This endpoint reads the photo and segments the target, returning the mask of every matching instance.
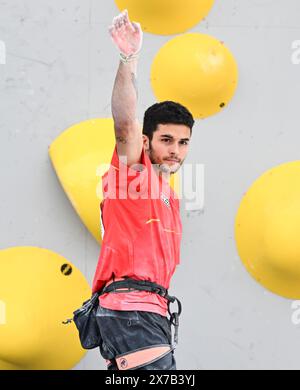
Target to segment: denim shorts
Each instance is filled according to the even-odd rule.
[[[172,337],[171,324],[168,318],[157,313],[142,311],[123,311],[107,309],[99,305],[96,314],[97,323],[100,330],[102,341],[102,345],[100,345],[100,353],[103,358],[112,362],[108,366],[108,370],[119,370],[114,359],[115,357],[140,348],[164,344],[172,345]],[[176,370],[176,362],[174,356],[174,350],[171,350],[168,354],[157,360],[151,363],[140,366],[135,370]]]

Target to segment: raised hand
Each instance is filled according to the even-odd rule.
[[[115,44],[120,52],[127,56],[134,54],[140,51],[142,45],[143,37],[143,33],[140,24],[134,22],[130,22],[127,9],[125,9],[122,13],[115,17],[114,18],[112,24],[108,29],[112,39]]]

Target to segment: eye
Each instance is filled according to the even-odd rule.
[[[162,139],[163,142],[167,141],[168,142],[171,140],[169,139]]]
[[[188,141],[182,141],[181,143],[185,145],[188,145]]]

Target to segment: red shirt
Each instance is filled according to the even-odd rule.
[[[92,291],[95,292],[112,281],[113,274],[116,279],[128,276],[135,279],[152,281],[161,285],[168,289],[171,278],[175,271],[176,266],[180,263],[180,246],[182,231],[178,197],[166,180],[156,173],[147,154],[143,148],[140,160],[145,169],[138,171],[127,166],[125,162],[120,161],[115,147],[109,170],[102,177],[103,200],[100,205],[101,212],[102,242],[101,250],[93,283]],[[153,312],[167,316],[167,300],[155,293],[143,291],[132,291],[127,293],[113,292],[104,294],[99,297],[100,305],[106,308],[116,310],[139,310]]]

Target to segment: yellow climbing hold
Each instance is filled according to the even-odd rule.
[[[75,310],[81,306],[84,301],[90,298],[91,290],[84,276],[72,263],[60,255],[46,249],[35,247],[14,247],[0,250],[0,299],[2,310],[0,326],[0,370],[9,369],[13,370],[26,369],[36,370],[45,369],[70,369],[76,365],[87,352],[81,348],[77,329],[74,323],[65,325],[61,322],[72,317]]]
[[[249,272],[258,282],[271,291],[281,296],[291,299],[300,299],[300,241],[299,237],[300,227],[300,160],[280,165],[267,171],[255,182],[244,196],[238,211],[235,224],[235,233],[238,252],[242,261]]]
[[[151,72],[151,82],[154,93],[158,101],[171,100],[181,103],[189,109],[195,118],[203,119],[220,111],[227,106],[234,94],[238,83],[238,69],[237,64],[232,54],[224,44],[215,38],[208,35],[197,33],[187,33],[176,37],[168,41],[158,52],[152,63]]]
[[[143,31],[154,34],[169,35],[181,33],[186,31],[198,24],[202,19],[206,17],[214,4],[214,0],[130,0],[115,0],[117,6],[121,12],[127,8],[130,21],[136,21],[140,23]]]

